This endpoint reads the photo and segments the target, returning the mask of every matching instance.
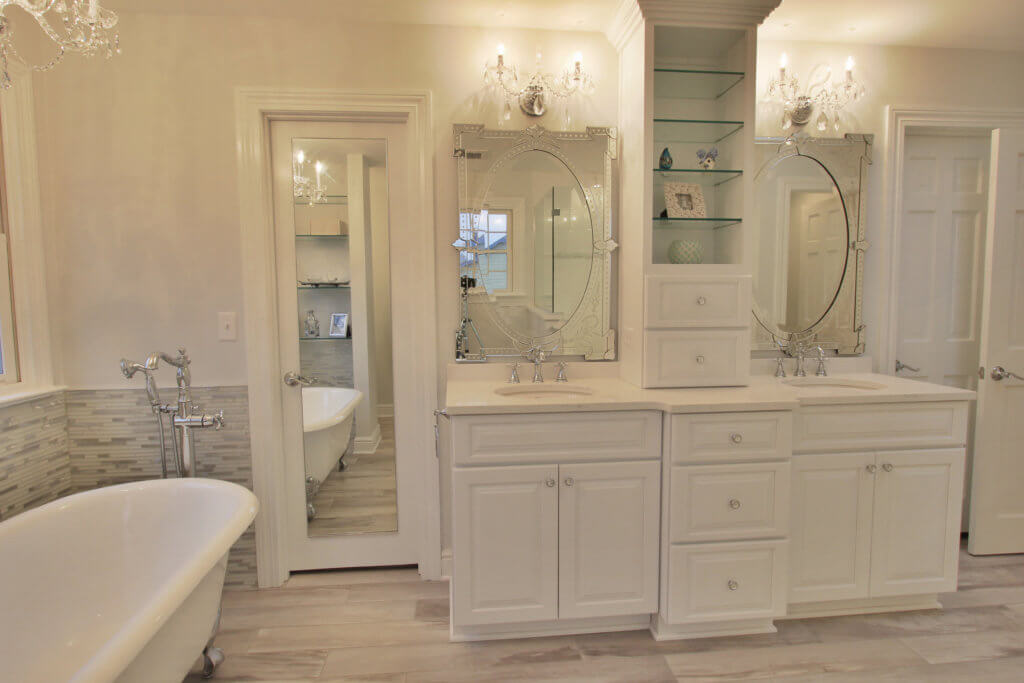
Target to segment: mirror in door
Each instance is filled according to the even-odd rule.
[[[344,534],[388,533],[398,531],[396,462],[393,419],[386,407],[392,405],[392,386],[386,142],[382,140],[292,139],[293,211],[295,231],[297,318],[295,322],[302,376],[313,383],[302,387],[303,452],[307,530],[310,537]]]

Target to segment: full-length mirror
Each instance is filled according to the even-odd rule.
[[[870,139],[865,136],[848,136],[842,139],[790,141],[760,140],[757,146],[760,169],[755,180],[755,255],[753,286],[756,348],[772,348],[776,341],[810,341],[842,353],[858,353],[864,350],[859,302],[864,249],[862,214],[866,166],[870,161]]]
[[[613,133],[606,129],[589,129],[584,133],[555,133],[536,126],[524,131],[491,131],[477,125],[456,125],[455,132],[460,194],[459,237],[453,244],[459,252],[461,318],[456,340],[457,360],[477,360],[514,355],[537,345],[561,355],[581,355],[589,359],[614,358],[614,338],[610,328],[609,264],[612,250],[609,197],[611,165],[615,150]]]

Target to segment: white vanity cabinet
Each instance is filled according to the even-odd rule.
[[[792,484],[792,514],[789,595],[790,614],[833,614],[891,608],[932,605],[936,593],[956,590],[966,437],[966,401],[925,403],[804,406],[797,412]]]
[[[522,635],[556,632],[610,617],[631,616],[646,619],[657,610],[661,462],[660,413],[651,411],[453,416],[452,421],[453,570],[452,583],[452,629],[454,638],[495,637],[485,626],[519,625],[519,629],[504,630]]]

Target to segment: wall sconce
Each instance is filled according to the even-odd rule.
[[[780,103],[783,109],[782,129],[787,130],[794,127],[801,128],[811,120],[814,110],[819,109],[815,121],[818,131],[825,132],[830,124],[836,132],[840,127],[840,114],[848,105],[865,95],[865,87],[853,77],[854,60],[851,56],[846,59],[844,80],[833,83],[831,67],[815,67],[811,76],[822,70],[822,75],[811,82],[805,91],[801,91],[798,75],[788,72],[788,57],[784,52],[780,58],[780,66],[778,76],[770,81],[766,91],[766,101]]]
[[[504,45],[497,45],[497,63],[493,66],[488,64],[485,69],[484,82],[488,87],[500,88],[504,97],[503,118],[508,121],[511,117],[512,103],[518,102],[520,109],[529,116],[539,117],[546,114],[549,96],[566,100],[575,94],[590,94],[594,89],[592,77],[582,69],[582,56],[580,52],[575,53],[572,64],[559,75],[543,72],[541,66],[541,54],[538,50],[536,65],[533,71],[524,79],[520,79],[517,68],[513,65],[506,64]]]

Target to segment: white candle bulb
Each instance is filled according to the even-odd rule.
[[[855,64],[854,58],[852,56],[848,56],[845,65],[845,69],[848,73],[852,72],[853,68],[854,68]]]
[[[503,43],[499,43],[497,47],[497,54],[500,58],[501,57],[505,55],[505,47]]]
[[[787,69],[789,62],[788,56],[786,53],[782,53],[780,57],[779,62],[780,69]]]
[[[580,65],[582,61],[582,54],[580,51],[576,51],[573,56],[573,61],[576,65]]]
[[[296,159],[299,164],[303,164],[305,160],[304,152],[301,150],[299,150],[296,155]]]

